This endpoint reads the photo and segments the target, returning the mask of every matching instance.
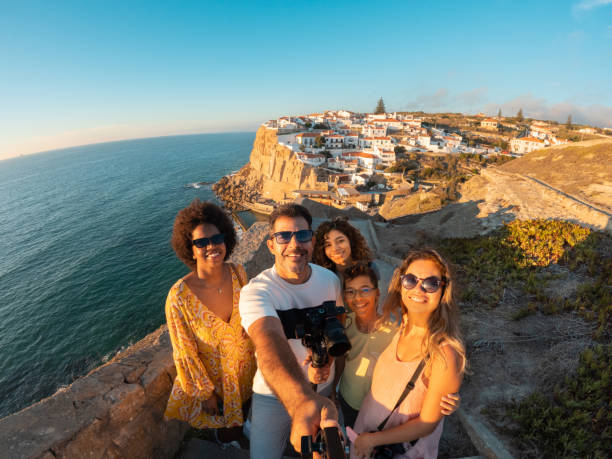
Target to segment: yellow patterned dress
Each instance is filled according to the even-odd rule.
[[[256,368],[253,345],[241,325],[238,306],[241,286],[246,282],[246,273],[241,265],[231,265],[233,292],[233,309],[229,322],[224,321],[206,307],[193,293],[182,279],[176,282],[172,287],[167,298],[165,309],[173,350],[173,356],[177,373],[165,413],[167,419],[175,418],[188,422],[191,426],[202,429],[238,426],[243,424],[242,404],[250,398],[252,393],[252,383]],[[223,415],[208,415],[201,409],[202,401],[210,397],[213,391],[223,400]]]

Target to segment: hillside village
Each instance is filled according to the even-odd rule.
[[[300,162],[316,168],[319,176],[328,183],[328,190],[297,189],[285,199],[304,197],[339,208],[352,206],[372,215],[379,214],[386,218],[382,205],[386,202],[388,207],[391,201],[419,195],[411,214],[436,210],[457,197],[457,186],[489,164],[500,164],[540,148],[572,142],[566,133],[550,122],[522,119],[522,110],[519,118],[497,116],[492,118],[480,113],[473,116],[453,115],[445,117],[420,113],[386,113],[381,99],[375,113],[356,113],[345,110],[340,110],[296,116],[285,116],[263,123],[266,128],[276,131],[279,144],[289,148]],[[582,136],[596,134],[595,128],[586,127],[573,132]]]

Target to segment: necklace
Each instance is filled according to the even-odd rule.
[[[226,274],[224,270],[224,272],[221,280],[217,286],[212,286],[204,285],[203,288],[206,289],[215,289],[217,292],[217,294],[222,294],[223,292],[223,284],[225,281]],[[200,282],[203,282],[203,279],[200,279]]]

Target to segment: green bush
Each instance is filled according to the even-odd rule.
[[[518,320],[534,313],[554,314],[566,311],[573,311],[598,325],[593,338],[602,340],[612,327],[612,258],[601,255],[598,247],[608,236],[572,223],[553,220],[535,220],[523,221],[515,220],[489,235],[473,238],[436,240],[431,242],[449,256],[457,267],[459,280],[462,286],[461,301],[479,306],[495,307],[501,300],[506,289],[511,288],[524,292],[526,297],[525,306],[514,314],[514,319]],[[545,290],[550,277],[546,275],[545,268],[554,263],[566,266],[572,271],[582,270],[591,278],[582,285],[572,299],[560,299],[546,294]]]
[[[545,457],[585,457],[602,458],[609,457],[612,447],[612,345],[599,345],[582,353],[578,370],[573,376],[567,377],[563,383],[556,386],[552,394],[537,392],[530,395],[520,402],[514,402],[507,407],[510,418],[516,423],[512,430],[518,441],[524,444],[537,445],[539,455]]]

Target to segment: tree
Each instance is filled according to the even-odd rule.
[[[378,102],[378,103],[374,112],[376,114],[385,114],[386,112],[386,110],[384,102],[382,97],[381,97]]]
[[[571,114],[569,115],[568,116],[566,125],[567,127],[567,129],[571,129],[572,125],[572,118]]]
[[[498,111],[497,117],[499,118],[497,119],[501,119],[502,115],[502,112],[501,107]]]
[[[314,145],[317,148],[322,148],[324,145],[325,147],[325,141],[323,137],[319,135],[315,138]]]
[[[522,122],[524,120],[522,108],[520,108],[516,116],[517,120],[517,121]]]

